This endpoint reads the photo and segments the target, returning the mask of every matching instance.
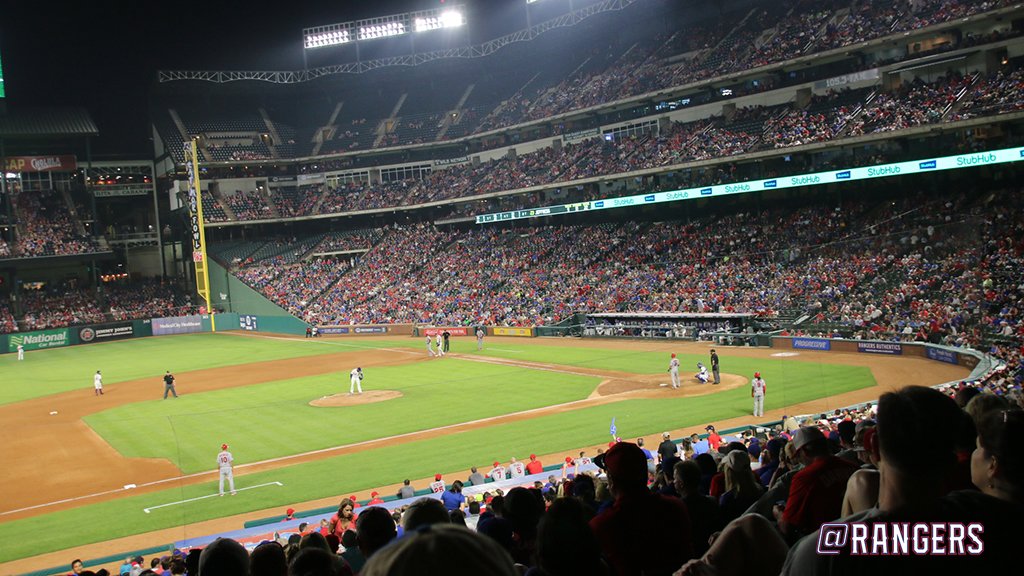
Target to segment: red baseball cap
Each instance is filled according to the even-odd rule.
[[[755,372],[753,377],[760,378],[760,372]]]
[[[498,467],[500,464],[500,462],[496,461],[493,463],[493,467]]]
[[[674,354],[673,352],[671,355],[672,358],[675,358],[676,356],[675,352]]]
[[[442,479],[442,475],[439,473],[437,474],[435,474],[435,481],[439,481]]]
[[[566,463],[570,463],[572,462],[572,458],[568,456],[564,458]]]
[[[288,508],[286,511],[286,515],[290,515],[294,514],[295,510],[292,508]]]
[[[350,495],[348,499],[354,502],[358,499],[357,498],[355,495]]]
[[[225,443],[224,445],[223,443],[221,447],[223,451],[228,449],[228,445]]]
[[[371,493],[371,497],[376,497],[380,494],[376,491],[374,491]]]
[[[534,454],[530,454],[530,459],[536,459],[536,455]]]

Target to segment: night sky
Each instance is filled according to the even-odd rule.
[[[298,69],[302,67],[301,32],[302,28],[444,6],[441,0],[307,1],[260,3],[215,1],[178,3],[161,1],[4,0],[0,14],[0,43],[8,107],[52,105],[86,106],[102,132],[94,147],[95,158],[149,158],[152,154],[146,107],[147,95],[159,69],[260,70]],[[447,4],[468,4],[482,10],[501,9],[524,0],[448,0]],[[186,5],[198,11],[191,14],[179,8]]]

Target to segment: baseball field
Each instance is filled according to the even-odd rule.
[[[652,443],[664,429],[679,434],[701,431],[708,422],[723,427],[752,423],[749,378],[759,370],[768,384],[764,422],[788,413],[815,413],[875,398],[884,391],[908,384],[928,385],[964,377],[966,368],[916,358],[720,347],[722,386],[699,385],[693,377],[697,361],[707,362],[709,344],[638,340],[487,338],[482,352],[473,338],[454,338],[448,357],[430,359],[418,338],[303,338],[236,332],[158,337],[31,352],[20,363],[13,354],[0,356],[0,420],[5,426],[0,483],[0,574],[16,573],[222,531],[240,528],[244,520],[276,515],[288,505],[299,510],[334,504],[348,493],[365,497],[373,488],[387,494],[406,477],[419,489],[438,471],[448,479],[463,478],[471,465],[487,469],[492,461],[538,454],[547,465],[582,449],[591,453],[608,442],[612,418],[622,438],[648,437]],[[225,442],[235,457],[236,496],[218,498],[214,458]],[[680,354],[683,389],[667,387],[669,352]],[[362,366],[364,395],[348,396],[350,369]],[[175,375],[179,398],[163,400],[163,375],[168,369]],[[102,369],[105,395],[94,395],[91,375]]]

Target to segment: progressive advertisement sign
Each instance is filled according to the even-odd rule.
[[[826,339],[806,338],[792,338],[792,348],[797,349],[801,349],[827,351],[831,350],[831,340]]]
[[[152,331],[154,336],[193,333],[195,333],[203,331],[201,315],[191,315],[190,316],[157,318],[152,319]]]
[[[84,344],[129,338],[134,337],[134,328],[132,322],[127,322],[112,325],[90,326],[78,329],[78,334],[80,342]]]
[[[70,336],[68,328],[55,329],[39,331],[21,334],[12,334],[8,336],[8,352],[16,352],[19,344],[23,346],[24,350],[28,351],[60,347],[66,346],[70,344]]]

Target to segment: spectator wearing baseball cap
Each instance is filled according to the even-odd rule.
[[[294,515],[296,511],[292,508],[287,508],[285,514],[283,521],[290,521],[295,519]]]
[[[529,461],[526,465],[527,473],[531,475],[539,474],[543,472],[543,464],[537,458],[536,454],[530,454]]]
[[[757,501],[765,489],[755,477],[751,469],[750,459],[746,450],[733,449],[722,458],[721,465],[724,474],[725,486],[725,491],[719,499],[719,506],[723,522],[728,522],[742,515],[744,511]]]
[[[663,463],[668,459],[676,455],[677,448],[674,442],[672,442],[669,432],[664,432],[662,436],[662,441],[659,445],[658,450],[659,460]]]
[[[721,438],[713,425],[707,425],[705,430],[708,434],[707,440],[708,442],[709,450],[713,452],[718,450],[722,442]]]
[[[692,556],[692,542],[689,516],[685,505],[678,499],[651,493],[647,487],[648,476],[646,459],[640,448],[633,443],[621,442],[611,448],[605,457],[609,491],[614,499],[613,504],[591,520],[590,524],[605,556],[616,574],[669,574]],[[644,542],[644,547],[633,545],[637,542]]]
[[[378,491],[372,491],[371,494],[371,498],[369,502],[368,501],[368,506],[373,506],[377,505],[384,504],[384,500],[380,496]]]
[[[817,427],[805,427],[797,430],[792,443],[794,456],[805,467],[794,476],[784,510],[776,508],[775,513],[780,530],[789,542],[794,542],[802,536],[814,531],[822,524],[840,516],[847,483],[851,475],[857,470],[858,466],[846,460],[834,456],[830,453],[827,439]]]

